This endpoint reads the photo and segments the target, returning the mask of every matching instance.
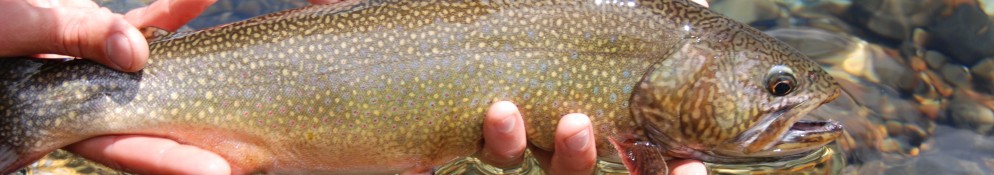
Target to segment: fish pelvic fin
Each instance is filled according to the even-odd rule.
[[[641,141],[630,139],[620,140],[622,139],[611,138],[610,141],[615,147],[620,155],[622,162],[632,175],[666,175],[670,173],[666,163],[662,148],[659,146],[647,141]]]

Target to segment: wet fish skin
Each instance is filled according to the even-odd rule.
[[[47,154],[41,159],[27,167],[12,174],[31,175],[49,175],[53,174],[68,175],[108,175],[112,174],[121,175],[128,175],[129,173],[113,169],[102,164],[92,161],[86,159],[81,156],[60,149],[48,154]]]
[[[152,43],[149,65],[140,73],[122,73],[82,60],[58,62],[23,59],[0,59],[0,173],[9,173],[62,146],[90,137],[113,134],[144,134],[170,138],[219,153],[235,165],[249,171],[284,173],[323,172],[352,173],[391,173],[410,168],[435,166],[475,152],[480,147],[483,110],[494,100],[509,100],[518,103],[525,118],[529,142],[542,149],[552,150],[553,131],[560,115],[578,112],[589,114],[594,124],[600,159],[621,162],[611,139],[620,138],[654,142],[671,157],[707,159],[749,157],[758,152],[764,158],[783,156],[764,152],[774,146],[800,116],[835,97],[838,87],[824,71],[789,47],[758,32],[685,1],[636,1],[621,3],[597,1],[477,2],[389,1],[348,1],[331,5],[307,7],[173,37]],[[780,97],[768,93],[767,76],[776,64],[790,69],[800,82],[791,95]],[[720,155],[686,154],[688,149]],[[822,141],[805,146],[819,147]],[[772,125],[756,125],[768,120]]]

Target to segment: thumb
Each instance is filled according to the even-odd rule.
[[[142,34],[119,14],[115,14],[104,8],[59,7],[47,8],[38,7],[21,1],[6,1],[0,4],[5,6],[0,8],[0,15],[8,17],[0,21],[7,24],[19,24],[15,25],[0,26],[0,38],[7,39],[12,42],[0,43],[0,56],[21,56],[37,54],[58,54],[79,57],[97,62],[118,70],[127,71],[138,71],[146,64],[148,55],[148,45]]]

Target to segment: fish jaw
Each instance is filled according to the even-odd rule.
[[[833,141],[837,138],[842,135],[842,125],[837,121],[830,120],[822,121],[801,120],[797,122],[786,132],[782,138],[771,150],[777,150],[783,152],[795,151],[797,153],[802,153],[815,150]]]
[[[744,157],[739,159],[729,158],[721,158],[729,160],[740,160],[737,162],[759,161],[767,161],[787,158],[792,157],[800,156],[820,148],[830,143],[840,136],[841,136],[843,127],[839,122],[830,120],[801,120],[801,115],[797,113],[806,113],[811,110],[801,110],[804,112],[787,111],[789,112],[780,112],[790,109],[786,108],[769,114],[765,117],[770,121],[765,120],[760,122],[754,127],[740,135],[740,139],[729,145],[736,145],[722,150],[734,150],[732,151],[722,151],[724,155],[729,155],[737,157]],[[734,163],[738,161],[726,161]]]

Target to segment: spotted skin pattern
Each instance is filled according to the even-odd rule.
[[[783,63],[814,77],[796,100],[822,102],[829,100],[835,83],[815,65],[784,45],[751,29],[684,1],[591,1],[469,2],[429,1],[346,1],[340,3],[296,9],[190,33],[178,34],[153,42],[148,66],[139,73],[122,73],[82,60],[62,62],[21,59],[0,59],[0,163],[3,174],[18,169],[57,148],[90,137],[113,134],[142,134],[166,137],[219,153],[232,163],[253,171],[284,173],[322,172],[387,173],[413,168],[436,166],[476,152],[481,146],[482,119],[489,104],[500,99],[516,102],[525,117],[529,142],[541,149],[553,150],[553,131],[561,115],[577,112],[590,115],[596,131],[599,157],[603,160],[620,162],[609,136],[629,135],[648,140],[642,126],[651,125],[673,133],[674,145],[710,146],[721,145],[749,128],[775,104],[791,103],[772,100],[762,106],[744,102],[748,98],[766,98],[763,76],[752,71]],[[745,49],[753,57],[731,62],[724,56]],[[672,107],[645,106],[649,102]],[[737,68],[746,72],[734,74]]]

